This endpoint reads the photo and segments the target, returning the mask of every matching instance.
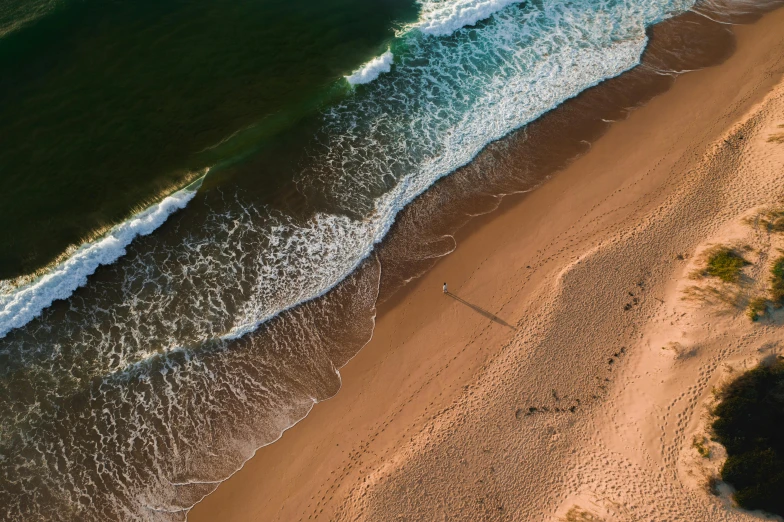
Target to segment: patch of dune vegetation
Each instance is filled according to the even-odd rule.
[[[778,306],[784,305],[784,255],[775,260],[771,270],[771,300]]]
[[[708,446],[708,440],[703,436],[694,436],[692,445],[703,458],[710,458],[711,454],[711,450]]]
[[[784,232],[784,209],[769,209],[764,211],[758,216],[759,224],[766,228],[768,231],[777,233]]]
[[[735,283],[739,280],[742,268],[749,264],[736,250],[725,246],[719,246],[709,250],[707,258],[707,264],[702,273],[703,276],[717,277],[723,281],[731,283]]]
[[[770,143],[784,144],[784,132],[779,132],[769,136],[767,140]],[[784,128],[784,124],[780,124],[777,128]]]
[[[736,249],[720,245],[706,251],[701,257],[705,266],[696,270],[689,275],[691,279],[715,278],[727,284],[716,285],[712,284],[690,286],[683,290],[683,299],[688,300],[702,301],[710,303],[722,303],[731,307],[745,306],[746,302],[738,285],[743,268],[750,264]]]
[[[719,402],[713,411],[714,420],[712,424],[713,438],[726,448],[728,457],[721,470],[722,480],[732,485],[736,490],[734,498],[738,505],[749,510],[758,509],[784,517],[784,436],[784,358],[779,357],[774,363],[761,365],[741,375],[718,392]]]
[[[747,315],[752,321],[756,322],[767,313],[768,301],[765,297],[758,297],[750,300],[747,306]]]
[[[742,251],[751,252],[755,250],[750,246],[735,248],[724,245],[718,245],[702,253],[703,268],[699,268],[690,274],[691,279],[715,278],[726,284],[709,283],[689,286],[683,289],[683,299],[716,304],[720,303],[733,308],[746,310],[746,315],[751,321],[755,322],[766,316],[771,308],[776,309],[784,307],[784,255],[775,259],[770,269],[769,289],[763,294],[749,295],[749,290],[753,290],[749,284],[753,280],[741,281],[744,268],[751,263],[743,257]],[[772,232],[784,232],[784,210],[772,210],[768,209],[745,221],[754,227],[761,226]],[[779,249],[780,253],[784,254],[784,249]]]
[[[577,506],[573,506],[562,519],[562,522],[604,522],[604,520],[598,516]]]
[[[740,292],[735,289],[725,287],[719,288],[711,285],[703,286],[692,285],[683,289],[683,299],[686,300],[700,301],[708,303],[718,303],[723,304],[731,308],[738,306],[742,302]]]
[[[756,321],[767,314],[769,305],[775,308],[781,308],[784,304],[784,255],[775,260],[771,268],[769,299],[764,297],[757,297],[749,300],[747,307],[747,315],[752,321]]]

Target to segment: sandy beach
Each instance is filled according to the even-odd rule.
[[[767,141],[784,122],[784,9],[778,9],[752,24],[736,26],[737,50],[722,64],[680,76],[672,87],[611,127],[586,153],[533,192],[505,197],[497,210],[472,221],[455,236],[456,249],[380,307],[372,340],[341,370],[342,386],[336,396],[315,406],[309,415],[256,455],[189,512],[188,521],[399,520],[569,520],[682,520],[707,521],[759,519],[732,507],[726,495],[711,495],[704,486],[721,461],[720,447],[710,459],[700,459],[691,442],[703,432],[712,388],[733,373],[774,353],[782,353],[782,311],[753,324],[745,315],[745,302],[766,285],[767,263],[784,242],[745,223],[747,218],[784,200],[784,145]],[[750,245],[748,276],[732,301],[711,298],[703,283],[689,279],[706,249],[715,244]],[[444,280],[451,293],[441,293]]]

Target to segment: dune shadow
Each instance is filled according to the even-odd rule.
[[[467,306],[471,308],[478,313],[495,322],[516,331],[516,327],[508,323],[494,314],[474,304],[469,302],[462,298],[450,292],[446,292],[446,295]]]

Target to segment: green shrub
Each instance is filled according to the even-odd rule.
[[[771,297],[774,302],[778,304],[784,304],[784,257],[780,257],[775,261],[771,270]]]
[[[751,320],[756,322],[758,319],[766,314],[768,301],[764,298],[754,298],[749,301],[747,309],[747,315]]]
[[[715,439],[726,448],[728,457],[721,470],[722,479],[736,489],[735,500],[741,507],[752,510],[757,509],[784,516],[784,429],[784,362],[780,358],[776,363],[766,366],[760,366],[743,374],[719,392],[720,401],[712,413],[715,417],[712,426]]]
[[[704,272],[705,275],[716,277],[726,282],[737,282],[739,278],[742,268],[749,263],[733,249],[726,247],[719,247],[710,251],[708,255],[707,266]]]
[[[711,454],[710,448],[706,446],[707,440],[705,437],[699,437],[695,436],[693,440],[693,446],[702,457],[706,458],[710,458]]]

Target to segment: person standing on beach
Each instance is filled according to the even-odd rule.
[[[448,283],[444,282],[443,287],[443,292],[444,294],[448,293],[447,284]]]

